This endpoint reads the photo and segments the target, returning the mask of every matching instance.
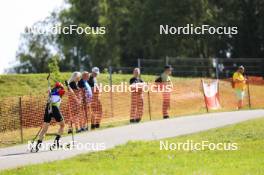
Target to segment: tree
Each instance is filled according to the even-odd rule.
[[[45,19],[45,20],[35,23],[31,28],[32,29],[36,29],[32,31],[27,28],[25,29],[25,33],[22,34],[19,48],[17,52],[17,58],[20,63],[19,65],[15,67],[16,72],[23,73],[38,73],[47,72],[48,70],[48,61],[52,58],[54,50],[56,50],[56,36],[49,34],[51,33],[47,33],[42,29],[44,29],[49,25],[50,25],[54,19],[51,15],[51,17]]]
[[[54,56],[50,59],[48,64],[49,72],[52,73],[55,80],[61,80],[60,73],[60,69],[58,63],[60,59],[59,60],[59,55],[56,55]]]
[[[84,34],[59,34],[55,36],[45,35],[31,35],[23,36],[22,46],[17,54],[21,64],[18,70],[21,72],[44,72],[48,70],[47,65],[47,61],[54,55],[50,46],[54,47],[61,58],[58,63],[62,71],[86,70],[96,65],[102,68],[110,66],[123,66],[130,67],[136,64],[137,58],[154,59],[162,59],[167,56],[176,57],[189,57],[210,59],[216,57],[226,57],[226,53],[231,53],[232,58],[244,57],[248,58],[255,57],[264,57],[264,35],[263,31],[264,27],[264,0],[231,0],[227,1],[207,0],[141,0],[66,0],[70,7],[65,9],[54,15],[55,17],[45,22],[53,25],[58,22],[63,28],[73,24],[82,27],[106,27],[106,34],[102,35]],[[220,26],[238,26],[238,35],[160,35],[159,30],[159,25],[180,26],[185,26],[188,24],[194,24],[194,26],[200,26],[206,24],[217,27]]]

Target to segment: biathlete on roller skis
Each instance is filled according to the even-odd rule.
[[[55,138],[54,142],[50,149],[50,150],[61,147],[60,146],[60,140],[61,136],[63,133],[65,124],[63,116],[60,111],[60,106],[62,98],[65,93],[64,87],[62,83],[58,82],[57,81],[52,89],[50,87],[50,82],[49,85],[49,96],[45,111],[44,118],[44,122],[40,132],[38,136],[38,140],[37,141],[36,146],[31,149],[31,152],[38,152],[40,148],[46,133],[47,133],[50,123],[52,118],[54,118],[59,125],[60,126]]]

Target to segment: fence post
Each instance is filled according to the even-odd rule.
[[[169,57],[167,55],[165,59],[165,64],[168,65],[169,65]]]
[[[151,109],[151,105],[150,96],[150,92],[148,89],[148,106],[149,116],[150,120],[152,120]],[[148,82],[147,85],[149,86]]]
[[[139,57],[137,60],[137,66],[140,70],[141,66],[141,59]]]
[[[251,102],[251,98],[250,89],[249,80],[247,76],[246,75],[248,83],[247,81],[246,84],[247,82],[247,86],[248,100],[248,104],[250,109],[251,109],[251,105],[252,107]]]
[[[110,101],[111,113],[111,117],[115,117],[114,116],[113,108],[114,109],[113,103],[113,99],[112,84],[112,66],[109,66],[109,78],[110,92]]]
[[[215,59],[215,65],[216,63],[215,67],[216,71],[215,69],[216,73],[216,79],[219,79],[219,73],[218,66],[219,68],[218,64],[219,60],[218,62],[218,58]]]
[[[22,144],[24,140],[23,137],[23,130],[22,115],[22,97],[19,97],[19,111],[20,125],[20,132],[21,142]]]

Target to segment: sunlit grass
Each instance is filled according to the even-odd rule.
[[[29,166],[1,172],[2,175],[9,175],[13,174],[22,175],[30,175],[32,174],[47,175],[61,174],[65,175],[104,174],[112,175],[119,174],[168,174],[182,174],[191,175],[196,174],[233,175],[249,174],[260,175],[264,174],[264,146],[263,142],[264,138],[264,119],[258,119],[249,121],[223,128],[215,129],[199,133],[174,138],[166,139],[169,143],[183,143],[189,140],[199,144],[203,141],[208,141],[211,143],[238,143],[238,150],[232,151],[214,151],[207,149],[200,151],[168,150],[160,150],[160,142],[156,141],[142,142],[144,141],[130,142],[124,145],[118,146],[113,149],[105,151],[81,155],[65,160],[46,163],[38,165]]]

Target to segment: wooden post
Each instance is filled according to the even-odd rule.
[[[137,60],[137,64],[139,65],[137,65],[140,70],[141,66],[141,59],[139,57]]]
[[[169,65],[169,57],[167,55],[165,58],[165,64],[168,65]]]
[[[150,92],[148,89],[148,106],[149,116],[150,120],[152,120],[151,109],[151,105],[150,96]],[[148,82],[147,85],[149,85]]]
[[[22,97],[19,97],[19,111],[20,125],[20,132],[21,142],[22,144],[24,140],[23,137],[23,130],[22,115]]]
[[[113,99],[112,84],[112,66],[109,66],[109,78],[110,90],[111,88],[110,93],[110,100],[111,114],[112,119],[114,116],[114,109],[113,111],[114,108],[113,103]]]
[[[220,94],[220,83],[218,78],[217,80],[217,87],[218,85],[217,92],[217,96],[220,106],[221,109],[221,105]]]
[[[201,84],[204,98],[204,101],[207,113],[209,112],[209,111],[206,101],[206,96],[204,91],[203,80],[201,80]]]
[[[218,80],[219,79],[219,75],[218,62],[218,58],[215,58],[215,62],[216,68],[215,66],[216,79]]]
[[[248,104],[250,109],[251,109],[251,101],[250,88],[249,81],[247,80],[248,81],[247,84],[248,100]]]

